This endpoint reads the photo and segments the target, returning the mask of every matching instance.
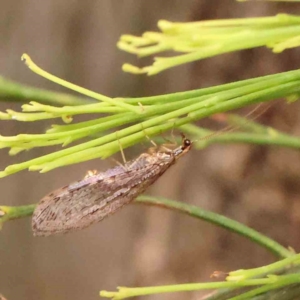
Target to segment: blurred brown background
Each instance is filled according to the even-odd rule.
[[[290,50],[276,56],[266,49],[257,49],[224,55],[166,71],[154,77],[136,76],[122,73],[121,66],[126,61],[137,63],[135,58],[116,49],[115,45],[120,35],[125,33],[140,34],[146,30],[155,30],[158,19],[177,21],[264,16],[274,15],[281,12],[296,13],[300,5],[256,2],[248,3],[239,3],[229,0],[150,0],[66,0],[62,1],[54,0],[37,1],[31,0],[2,0],[0,12],[0,67],[1,75],[24,84],[60,91],[66,91],[29,71],[20,60],[21,54],[26,51],[43,68],[74,83],[110,96],[143,96],[187,90],[299,68],[299,50]],[[0,236],[0,291],[8,300],[17,299],[27,300],[98,299],[98,290],[115,290],[116,286],[144,286],[206,281],[214,270],[230,270],[255,267],[274,261],[274,257],[265,250],[236,235],[214,226],[170,211],[139,205],[130,205],[105,221],[77,233],[46,238],[33,238],[29,218],[5,224]],[[299,176],[300,158],[297,151],[286,149],[241,145],[222,146],[216,145],[202,151],[192,151],[157,182],[148,192],[154,195],[163,196],[197,205],[236,219],[268,235],[286,246],[290,245],[299,251],[300,245],[300,236],[298,228],[300,224],[300,193]],[[20,205],[33,203],[52,190],[82,177],[88,168],[102,170],[114,164],[110,161],[96,160],[43,174],[22,172],[0,180],[0,203],[6,205]],[[271,108],[262,118],[266,123],[290,133],[299,134],[300,126],[299,103],[287,105],[282,101]],[[0,134],[12,135],[22,132],[43,132],[51,123],[34,123],[0,122]],[[49,149],[38,149],[12,158],[2,149],[0,156],[0,169],[15,161],[21,161],[48,153]],[[156,296],[157,299],[199,299],[201,293],[193,293]],[[0,103],[0,110],[20,108],[18,104]],[[133,154],[127,151],[127,157],[132,158]]]

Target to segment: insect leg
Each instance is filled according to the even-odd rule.
[[[127,163],[125,156],[122,145],[118,137],[118,130],[116,133],[118,142],[119,144],[121,154],[124,165],[126,165],[126,161]]]
[[[143,123],[141,123],[142,131],[143,131],[145,136],[152,145],[156,148],[158,148],[158,145],[151,139],[150,138],[147,134],[143,125]]]

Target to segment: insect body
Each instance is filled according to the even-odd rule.
[[[184,138],[181,146],[173,150],[165,149],[158,150],[152,153],[143,153],[136,159],[126,163],[124,166],[117,166],[102,173],[92,175],[79,181],[59,189],[44,197],[37,206],[33,214],[32,225],[34,235],[42,236],[46,236],[59,233],[65,233],[84,228],[105,218],[133,200],[160,177],[169,167],[175,163],[177,159],[190,150],[191,146],[191,140]]]

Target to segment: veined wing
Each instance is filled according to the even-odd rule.
[[[58,190],[44,197],[38,205],[33,215],[32,222],[32,227],[35,235],[49,235],[59,233],[64,233],[83,228],[100,221],[134,199],[140,194],[174,163],[174,157],[171,156],[167,159],[162,160],[158,157],[143,155],[136,160],[126,164],[126,168],[119,166],[102,173],[92,176]]]

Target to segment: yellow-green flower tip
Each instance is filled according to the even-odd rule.
[[[68,115],[63,115],[62,118],[63,122],[69,124],[67,123],[71,123],[73,120],[72,116]]]
[[[144,69],[143,68],[139,68],[130,64],[123,64],[122,69],[125,72],[135,74],[141,74],[145,73]]]
[[[100,290],[99,294],[101,297],[112,298],[115,296],[116,292],[112,292],[104,291],[105,290],[101,291]]]

